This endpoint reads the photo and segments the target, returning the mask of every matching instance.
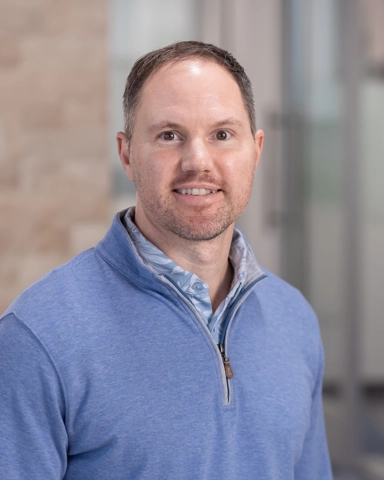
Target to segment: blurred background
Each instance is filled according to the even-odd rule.
[[[330,451],[336,479],[384,479],[384,118],[384,0],[76,0],[0,0],[0,312],[26,287],[49,270],[96,243],[104,235],[115,212],[135,203],[135,193],[120,165],[115,146],[115,133],[123,128],[121,101],[125,80],[136,57],[177,40],[195,39],[214,43],[232,52],[247,70],[254,87],[258,128],[265,129],[265,147],[251,202],[238,223],[248,237],[260,263],[301,289],[318,314],[325,350],[324,405]]]

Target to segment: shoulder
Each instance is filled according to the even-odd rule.
[[[96,345],[98,340],[108,333],[111,316],[115,316],[119,320],[130,311],[129,306],[131,299],[132,282],[126,277],[121,274],[98,254],[97,249],[93,248],[82,253],[66,263],[54,269],[28,288],[13,302],[0,319],[0,326],[17,321],[19,324],[18,335],[22,335],[23,328],[36,340],[57,364],[74,355],[76,351],[80,351],[86,343],[90,349]]]
[[[17,297],[4,313],[3,317],[9,314],[14,314],[20,321],[32,324],[27,327],[31,327],[36,320],[42,325],[45,318],[49,317],[52,312],[60,310],[60,306],[73,303],[88,290],[97,277],[94,273],[101,268],[100,261],[93,248],[81,253],[66,263],[57,267],[45,275],[29,287]]]
[[[301,292],[296,288],[284,280],[263,267],[266,276],[265,280],[261,282],[260,286],[255,292],[265,300],[273,304],[276,310],[280,309],[287,313],[287,314],[293,312],[297,315],[304,315],[316,320],[316,316],[314,311],[310,304]]]
[[[253,291],[252,299],[254,307],[260,312],[259,314],[267,329],[276,334],[281,336],[297,348],[310,352],[312,356],[314,352],[321,353],[322,349],[322,345],[320,331],[317,317],[311,305],[300,291],[279,277],[263,268],[263,270],[267,276]]]
[[[301,323],[302,325],[311,329],[318,333],[318,321],[316,313],[309,302],[305,297],[301,291],[277,276],[270,273],[271,283],[271,288],[275,288],[276,302],[276,308],[279,308],[284,311],[287,317],[296,319],[296,324]]]

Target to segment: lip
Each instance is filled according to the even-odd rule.
[[[183,194],[178,192],[174,190],[173,193],[177,199],[177,203],[187,206],[205,206],[207,207],[214,204],[220,199],[223,192],[221,190],[214,193],[203,195],[197,195]]]
[[[197,185],[193,184],[195,185],[187,185],[177,186],[177,187],[173,189],[173,191],[185,189],[204,189],[209,190],[222,191],[220,190],[222,189],[217,186],[201,185]]]

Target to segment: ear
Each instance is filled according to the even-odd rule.
[[[256,167],[258,166],[261,156],[264,140],[264,134],[263,130],[257,130],[255,134],[254,138],[256,153]]]
[[[133,177],[131,164],[130,159],[130,150],[128,142],[126,136],[123,132],[118,132],[116,136],[117,148],[120,159],[123,167],[129,179],[133,182]]]

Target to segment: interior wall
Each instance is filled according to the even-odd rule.
[[[25,288],[45,273],[98,241],[104,233],[109,223],[109,207],[110,179],[107,147],[107,0],[70,0],[63,2],[2,0],[0,10],[0,294],[0,313]]]

